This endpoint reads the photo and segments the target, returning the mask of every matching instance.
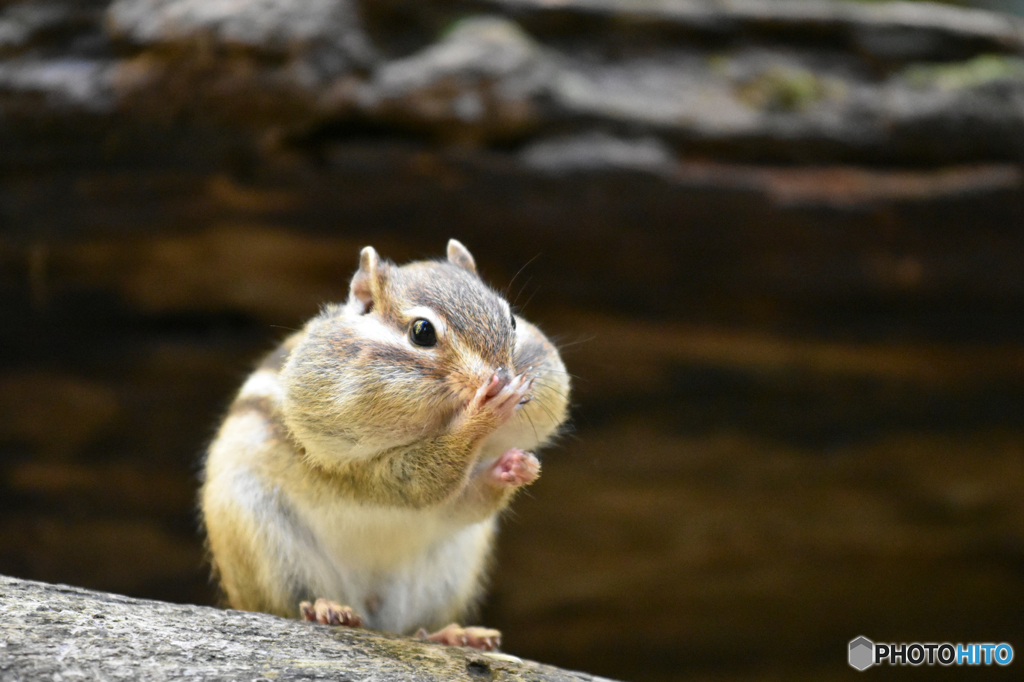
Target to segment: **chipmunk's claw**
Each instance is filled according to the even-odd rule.
[[[315,622],[326,625],[337,625],[353,627],[360,627],[363,623],[362,618],[349,607],[326,599],[320,598],[314,603],[307,601],[301,602],[299,606],[303,619],[310,622]]]

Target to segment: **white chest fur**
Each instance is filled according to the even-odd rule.
[[[344,500],[331,500],[316,507],[293,503],[299,522],[310,530],[311,545],[298,555],[306,558],[305,566],[295,566],[313,593],[351,606],[363,617],[369,627],[405,633],[423,623],[436,623],[452,617],[476,592],[494,528],[494,518],[470,526],[455,527],[444,519],[441,512],[362,505]]]

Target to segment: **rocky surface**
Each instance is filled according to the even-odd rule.
[[[576,383],[573,432],[545,456],[543,477],[507,517],[485,621],[503,629],[511,653],[626,680],[836,678],[846,674],[845,645],[858,634],[880,641],[1011,641],[1019,637],[1024,537],[1024,352],[1019,331],[1024,290],[1023,68],[1020,19],[935,5],[607,0],[293,1],[0,2],[0,315],[0,573],[177,602],[213,603],[193,507],[199,457],[231,395],[258,357],[327,301],[342,298],[362,245],[398,261],[438,254],[451,235],[470,246],[485,276],[561,342]]]
[[[5,635],[0,647],[0,672],[5,680],[17,681],[50,678],[188,680],[417,680],[521,680],[563,682],[601,682],[604,678],[564,671],[498,653],[481,653],[467,648],[444,646],[362,630],[330,627],[281,619],[273,616],[140,600],[61,585],[50,585],[0,576],[0,619]]]

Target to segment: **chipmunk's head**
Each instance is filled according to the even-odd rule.
[[[293,412],[302,411],[302,419],[290,419],[292,430],[324,430],[360,442],[397,445],[434,435],[496,374],[502,382],[527,369],[514,367],[517,322],[506,300],[480,280],[472,254],[455,239],[448,242],[447,259],[396,265],[380,257],[372,247],[363,248],[358,269],[351,281],[349,298],[344,305],[327,307],[307,328],[307,337],[293,353],[283,374]]]
[[[513,361],[516,321],[507,302],[479,278],[472,254],[459,242],[453,239],[448,242],[447,260],[415,262],[399,267],[381,259],[371,246],[362,250],[359,269],[353,278],[346,310],[350,316],[369,318],[366,330],[372,335],[372,327],[385,332],[387,341],[378,348],[390,366],[398,365],[411,368],[415,376],[457,392],[468,391],[470,395],[496,372],[514,372]]]

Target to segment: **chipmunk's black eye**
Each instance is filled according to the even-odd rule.
[[[511,321],[511,325],[514,332],[515,331],[517,326],[516,324],[516,320],[514,315],[510,316]]]
[[[413,321],[411,328],[410,337],[414,344],[421,346],[428,347],[436,345],[437,341],[436,333],[433,325],[428,320],[420,318]]]

